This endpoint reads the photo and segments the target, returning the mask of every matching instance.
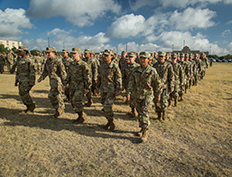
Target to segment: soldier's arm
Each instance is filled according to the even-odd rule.
[[[98,66],[96,61],[93,61],[92,63],[92,67],[93,79],[96,83],[97,82],[98,76]]]
[[[182,66],[180,64],[179,70],[179,74],[180,84],[184,83],[184,72]]]
[[[84,85],[84,89],[90,90],[92,84],[92,80],[90,76],[90,72],[89,68],[87,64],[83,65],[83,71]]]
[[[156,99],[157,100],[161,98],[162,89],[161,84],[161,80],[158,73],[156,72],[158,71],[155,71],[152,77],[152,84],[154,92],[154,96]]]
[[[45,63],[43,71],[39,79],[38,78],[38,82],[40,82],[45,79],[48,75],[47,66],[46,68],[47,63]]]
[[[115,82],[116,93],[120,93],[122,89],[122,75],[120,69],[116,63],[116,65],[114,74]]]
[[[171,93],[174,89],[175,81],[174,77],[174,73],[172,65],[170,65],[168,69],[168,78],[169,86]]]
[[[33,61],[30,60],[29,65],[29,71],[30,69],[29,78],[29,85],[35,85],[35,70]]]
[[[66,74],[64,63],[63,65],[62,61],[59,61],[58,66],[60,67],[58,67],[60,74],[63,85],[65,81],[67,76],[67,72]]]

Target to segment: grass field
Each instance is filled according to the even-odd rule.
[[[184,97],[184,101],[179,103],[179,105],[168,110],[168,120],[162,123],[156,120],[157,116],[154,110],[150,113],[151,120],[148,141],[144,143],[140,143],[139,138],[134,135],[139,130],[137,119],[126,116],[126,112],[129,111],[129,106],[122,104],[124,100],[122,96],[117,97],[114,108],[116,125],[116,132],[108,132],[101,127],[107,122],[101,111],[101,106],[99,97],[94,97],[94,104],[89,108],[84,108],[88,116],[83,124],[73,124],[72,120],[78,118],[72,109],[70,103],[66,103],[66,113],[62,115],[57,119],[52,118],[54,111],[48,100],[47,96],[49,88],[48,79],[34,86],[31,92],[31,95],[37,106],[34,113],[24,115],[18,113],[25,108],[18,94],[18,89],[14,85],[14,75],[4,74],[0,76],[0,175],[5,177],[14,176],[108,176],[208,176],[212,177],[221,176],[232,176],[232,64],[217,63],[207,70],[206,77],[196,86],[192,87]]]

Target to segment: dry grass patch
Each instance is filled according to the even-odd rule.
[[[149,140],[145,143],[141,144],[138,137],[133,134],[139,130],[137,119],[126,116],[126,112],[129,111],[129,106],[122,104],[124,100],[122,96],[118,97],[114,107],[116,123],[116,128],[115,132],[104,131],[101,126],[107,122],[101,111],[101,106],[99,97],[94,97],[94,104],[89,108],[85,108],[85,111],[88,115],[86,122],[80,125],[72,124],[72,120],[77,118],[69,103],[66,103],[66,113],[61,116],[57,119],[52,118],[53,110],[48,100],[47,95],[49,88],[48,79],[33,87],[31,95],[37,106],[34,113],[25,115],[18,113],[25,108],[20,99],[17,88],[14,85],[14,76],[8,74],[0,75],[0,127],[0,176],[159,176],[231,176],[232,172],[232,131],[231,127],[232,123],[232,69],[232,64],[227,64],[216,64],[207,70],[206,77],[201,81],[197,87],[192,87],[184,97],[184,101],[179,103],[179,105],[168,110],[168,120],[163,123],[156,120],[156,116],[154,109],[151,114],[151,124],[149,132]]]

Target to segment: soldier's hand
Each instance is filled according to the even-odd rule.
[[[115,97],[119,96],[120,94],[120,92],[116,93],[115,92]]]
[[[157,103],[160,102],[160,98],[157,98]]]
[[[130,101],[130,96],[129,94],[126,98],[127,101]]]
[[[170,93],[171,93],[175,90],[171,90]]]
[[[40,83],[41,81],[41,79],[38,79],[37,82]]]
[[[18,86],[18,82],[15,82],[15,86]]]
[[[89,90],[88,89],[84,89],[84,92],[85,94],[89,92]]]

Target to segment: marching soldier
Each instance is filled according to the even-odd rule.
[[[66,73],[65,68],[63,64],[61,59],[58,59],[57,55],[56,57],[56,51],[55,47],[47,47],[46,50],[46,52],[48,56],[48,58],[45,64],[43,72],[38,80],[38,82],[40,82],[46,78],[49,75],[50,85],[51,88],[48,95],[50,102],[55,110],[53,117],[56,118],[62,114],[64,113],[65,107],[64,100],[63,102],[62,95],[62,83],[65,81],[66,77]]]
[[[6,62],[4,54],[0,54],[0,73],[3,74],[4,72],[4,67]]]
[[[24,104],[25,104],[27,108],[24,112],[23,110],[22,113],[33,112],[36,107],[36,106],[32,100],[32,99],[29,93],[31,89],[35,84],[35,71],[34,67],[33,62],[28,55],[28,48],[25,46],[19,46],[18,52],[21,57],[17,62],[16,67],[17,69],[15,82],[15,86],[18,86],[19,92],[19,94]]]
[[[142,143],[143,142],[147,141],[148,136],[147,133],[148,128],[150,124],[149,115],[149,113],[152,109],[153,102],[154,96],[155,95],[156,102],[160,102],[161,90],[161,85],[160,87],[161,82],[158,74],[155,69],[148,64],[150,55],[148,52],[141,52],[140,55],[140,66],[136,67],[132,72],[129,83],[128,90],[134,94],[136,102],[136,109],[138,112],[139,127],[142,129],[137,133],[141,138]]]
[[[77,119],[72,122],[74,123],[82,123],[85,121],[86,115],[83,110],[83,105],[82,103],[84,98],[84,94],[90,92],[91,82],[90,71],[87,63],[82,60],[81,61],[80,55],[81,57],[81,49],[79,48],[73,48],[71,52],[74,60],[70,63],[67,75],[67,78],[65,82],[66,88],[68,83],[69,85],[69,90],[70,94],[71,104],[75,112],[79,115]]]

